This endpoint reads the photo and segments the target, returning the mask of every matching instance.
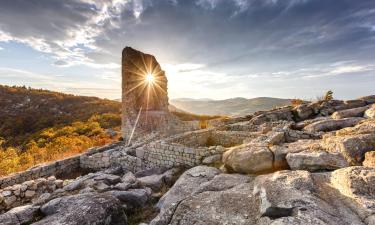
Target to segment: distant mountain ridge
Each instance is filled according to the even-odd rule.
[[[218,115],[239,116],[244,115],[251,114],[257,111],[264,110],[269,110],[275,107],[279,107],[291,104],[291,99],[287,99],[267,97],[260,97],[248,99],[246,98],[239,97],[237,98],[233,98],[221,100],[203,99],[191,99],[187,98],[175,99],[170,100],[170,103],[179,109],[189,112],[197,114],[214,115]]]

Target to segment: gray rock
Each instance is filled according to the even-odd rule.
[[[296,153],[312,149],[319,150],[321,149],[320,142],[319,140],[301,140],[294,142],[290,143],[286,143],[282,145],[275,146],[271,146],[270,149],[273,153],[274,158],[273,163],[273,167],[278,170],[285,169],[289,169],[289,166],[286,159],[287,154],[292,153]]]
[[[158,216],[151,221],[149,225],[181,225],[202,224],[215,225],[282,224],[298,224],[302,225],[307,224],[349,225],[353,224],[364,225],[364,220],[371,221],[373,209],[369,211],[366,206],[373,197],[372,189],[369,185],[373,179],[370,171],[362,167],[344,176],[353,180],[348,187],[357,184],[355,179],[359,179],[358,183],[364,187],[360,191],[361,195],[355,194],[358,189],[354,189],[348,193],[353,193],[352,198],[345,198],[338,193],[338,189],[345,190],[340,184],[333,185],[339,189],[333,188],[331,183],[338,175],[331,176],[331,172],[311,174],[307,171],[281,171],[270,174],[253,177],[235,174],[216,174],[202,182],[203,177],[192,177],[185,172],[165,196],[164,199],[173,199],[173,201],[165,201]],[[366,199],[360,201],[355,198],[362,197]],[[202,166],[197,170],[203,170]],[[357,203],[366,203],[361,205]]]
[[[38,215],[39,206],[29,205],[26,205],[22,206],[14,208],[7,212],[8,214],[12,214],[16,216],[20,224],[26,224],[35,221],[35,220]],[[1,221],[1,218],[0,220]]]
[[[350,127],[354,126],[364,119],[363,118],[355,117],[351,118],[347,118],[335,120],[335,119],[322,120],[322,121],[315,122],[305,127],[304,126],[304,130],[311,132],[316,132],[325,131],[323,132],[338,130],[346,127]]]
[[[95,177],[94,180],[97,181],[101,181],[108,185],[113,185],[119,183],[121,181],[121,177],[116,175],[108,174],[102,174],[100,175]]]
[[[155,175],[146,176],[144,177],[138,178],[138,180],[141,186],[145,187],[149,187],[150,188],[154,191],[160,191],[164,184],[165,184],[164,180],[164,176],[163,174],[159,175],[155,174]]]
[[[364,106],[362,107],[356,108],[344,110],[338,111],[332,114],[332,118],[335,119],[340,119],[354,117],[360,117],[364,116],[365,111],[369,109],[369,106]]]
[[[132,187],[132,184],[130,183],[123,182],[125,183],[119,183],[114,186],[113,189],[120,190],[124,191],[127,190]]]
[[[323,143],[324,148],[331,152],[338,152],[342,154],[351,165],[360,165],[364,158],[364,154],[368,151],[374,150],[375,144],[374,142],[375,138],[375,134],[362,134],[364,135],[346,136],[336,136],[325,138]]]
[[[112,196],[107,194],[101,194],[87,193],[85,194],[80,194],[54,199],[41,207],[41,211],[46,217],[33,224],[38,225],[81,225],[102,224],[123,225],[127,225],[127,219],[119,200]]]
[[[375,95],[371,95],[369,96],[365,96],[358,99],[365,101],[367,105],[368,104],[374,104],[375,102]]]
[[[161,209],[166,205],[175,204],[183,199],[199,187],[199,185],[210,180],[214,178],[214,176],[220,173],[220,170],[216,168],[204,166],[198,166],[184,172],[176,182],[172,188],[160,199],[157,205],[158,208]]]
[[[202,163],[205,165],[213,164],[216,163],[221,162],[222,156],[222,154],[216,154],[211,156],[205,157],[202,161]]]
[[[302,104],[300,105],[295,107],[294,109],[297,115],[300,120],[305,120],[312,116],[314,113],[314,111],[312,107],[306,104]]]
[[[247,174],[253,174],[260,173],[272,170],[273,166],[273,154],[271,150],[266,146],[256,146],[252,144],[241,146],[232,148],[223,154],[223,162],[226,168],[230,171]]]
[[[340,168],[348,167],[349,165],[341,153],[331,153],[324,151],[304,151],[296,153],[291,153],[287,154],[286,159],[289,165],[292,170],[306,170],[310,171],[325,170],[334,170]]]
[[[137,180],[135,176],[132,172],[127,172],[121,179],[122,182],[125,183],[131,183],[131,184],[136,182]]]
[[[110,191],[106,193],[109,194],[115,197],[121,201],[121,202],[126,204],[127,209],[133,209],[140,208],[146,205],[146,204],[150,197],[150,193],[147,190],[143,189],[130,189],[132,190],[124,191]]]
[[[158,174],[161,174],[168,170],[167,168],[150,168],[152,169],[148,169],[135,173],[135,177],[139,178],[142,177]]]

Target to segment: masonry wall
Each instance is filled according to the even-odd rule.
[[[26,181],[20,184],[16,184],[5,188],[0,190],[0,213],[1,213],[8,209],[12,208],[29,203],[37,199],[43,195],[49,195],[46,193],[51,193],[57,189],[63,187],[63,181],[57,179],[53,176],[46,178],[40,178],[33,180]]]
[[[56,176],[61,176],[68,175],[80,169],[80,155],[75,156],[43,165],[32,168],[22,172],[12,174],[6,177],[0,178],[0,188],[4,188],[15,184],[19,184],[29,180],[31,180],[43,177]]]

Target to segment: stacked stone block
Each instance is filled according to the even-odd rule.
[[[9,186],[3,189],[0,189],[0,213],[1,213],[8,209],[22,205],[28,203],[46,193],[51,193],[57,189],[63,187],[63,181],[57,179],[53,176],[46,178],[40,178],[33,180],[26,181],[20,184],[16,184],[12,186]]]

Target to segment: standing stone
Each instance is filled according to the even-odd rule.
[[[129,142],[132,137],[132,132],[135,125],[136,127],[133,137],[137,137],[139,134],[148,133],[155,131],[167,131],[171,129],[170,123],[173,119],[176,124],[176,119],[168,110],[168,102],[167,79],[164,72],[153,55],[146,54],[129,47],[125,47],[122,53],[122,135],[125,141]],[[151,82],[146,78],[150,75],[154,77]]]

